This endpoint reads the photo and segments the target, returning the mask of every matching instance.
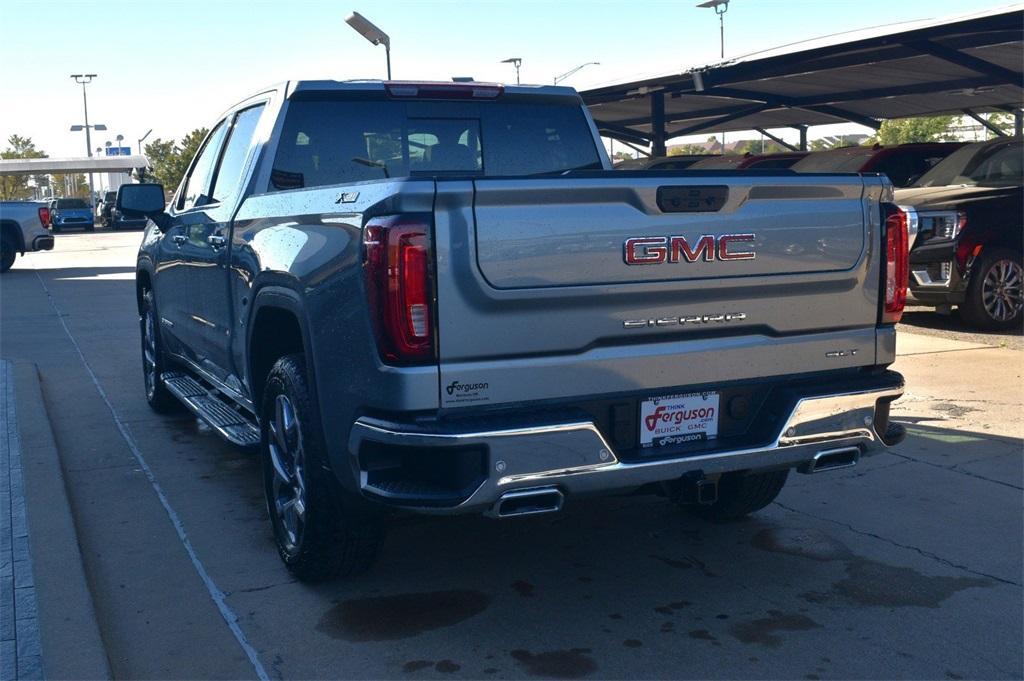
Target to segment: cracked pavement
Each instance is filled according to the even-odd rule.
[[[893,406],[893,416],[909,425],[907,442],[847,470],[810,476],[792,475],[777,502],[747,521],[717,526],[694,520],[658,497],[636,496],[573,501],[562,514],[501,522],[480,518],[398,517],[374,570],[354,581],[315,586],[296,583],[281,566],[272,544],[255,457],[228,445],[187,416],[159,417],[148,411],[142,396],[132,268],[139,233],[59,234],[55,251],[21,258],[2,281],[2,357],[37,362],[102,635],[114,676],[121,678],[249,678],[258,674],[204,584],[126,439],[134,442],[173,509],[190,545],[271,678],[844,678],[1020,678],[1024,667],[1021,648],[1023,353],[993,339],[917,333],[901,324],[896,368],[907,376],[908,395]],[[47,297],[47,290],[128,436],[122,435]]]

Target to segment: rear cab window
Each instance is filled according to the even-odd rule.
[[[465,177],[525,176],[602,167],[594,138],[580,103],[572,98],[530,98],[504,95],[493,101],[475,102],[432,100],[407,101],[388,99],[383,95],[323,93],[299,93],[289,103],[270,178],[270,191],[275,191],[340,184],[385,178],[458,176]]]

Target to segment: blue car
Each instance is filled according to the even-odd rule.
[[[82,228],[86,231],[94,231],[94,217],[88,202],[83,199],[70,198],[56,200],[51,202],[51,221],[53,232],[57,233],[66,228]]]

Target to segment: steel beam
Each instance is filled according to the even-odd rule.
[[[783,147],[792,151],[798,151],[797,147],[790,144],[781,138],[774,135],[761,128],[755,128],[755,130],[769,139]]]
[[[772,107],[766,104],[759,104],[713,119],[713,120],[681,128],[671,131],[668,135],[669,139],[676,137],[692,134],[706,130],[714,129],[715,127],[765,110]]]
[[[999,79],[1003,84],[1020,85],[1024,80],[1024,73],[1015,71],[982,59],[962,51],[954,49],[926,40],[907,42],[910,47],[948,62],[976,72],[983,75]]]
[[[1003,130],[994,124],[969,109],[963,109],[962,112],[998,136],[1004,137],[1008,135]]]
[[[666,152],[666,130],[664,92],[655,92],[650,95],[652,133],[651,138],[652,144],[651,155],[656,157],[665,156]]]

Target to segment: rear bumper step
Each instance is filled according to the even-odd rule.
[[[418,457],[431,457],[431,450],[471,449],[479,451],[480,476],[478,484],[457,503],[441,506],[432,501],[422,503],[413,496],[400,497],[375,487],[373,476],[361,471],[360,487],[365,495],[410,509],[441,514],[484,512],[499,517],[518,514],[514,494],[522,492],[528,499],[521,505],[542,513],[562,507],[561,497],[633,488],[697,473],[708,475],[737,471],[795,467],[814,472],[855,465],[861,457],[882,450],[898,436],[888,423],[888,404],[903,394],[902,384],[808,397],[798,400],[772,442],[767,446],[690,455],[649,461],[622,461],[592,421],[577,421],[523,428],[450,432],[423,431],[410,426],[362,416],[353,426],[348,448],[358,470],[361,451],[373,447],[412,452]],[[560,500],[553,504],[556,490]],[[875,427],[885,429],[884,437]]]

